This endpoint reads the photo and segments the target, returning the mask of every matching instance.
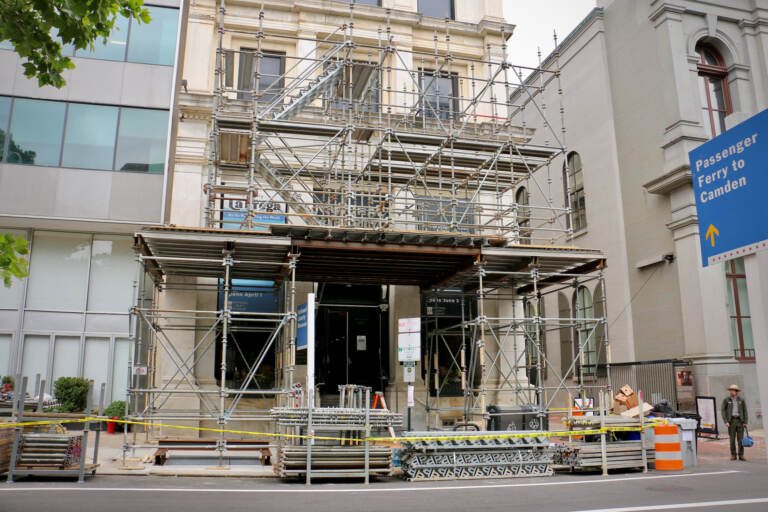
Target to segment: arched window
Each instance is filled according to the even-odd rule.
[[[567,156],[563,179],[565,191],[571,211],[570,222],[569,226],[573,228],[573,232],[579,232],[587,227],[586,210],[581,156],[575,152],[571,152]]]
[[[732,108],[728,80],[728,72],[722,55],[711,45],[705,43],[701,43],[695,48],[700,57],[697,66],[699,78],[699,90],[703,113],[704,125],[708,132],[710,138],[714,137],[725,131],[725,117],[732,112]]]
[[[537,365],[541,363],[541,371],[542,379],[546,379],[546,332],[541,323],[537,324],[534,319],[537,317],[544,317],[544,301],[539,299],[538,303],[540,312],[536,313],[536,301],[528,300],[524,301],[524,313],[526,320],[524,329],[525,333],[525,343],[526,375],[531,385],[539,385]]]
[[[517,220],[520,232],[519,237],[519,244],[531,244],[531,209],[528,207],[530,203],[529,194],[525,187],[521,187],[516,193],[515,198],[518,207],[517,214]]]
[[[595,373],[597,361],[596,342],[596,334],[595,330],[596,326],[592,296],[589,291],[585,286],[579,286],[574,294],[574,310],[576,322],[574,340],[574,350],[577,355],[581,350],[581,355],[579,361],[585,375],[590,375]]]
[[[606,369],[600,367],[600,365],[605,365],[607,361],[606,334],[606,326],[601,322],[596,326],[595,333],[595,341],[597,352],[597,359],[598,369],[602,372]],[[606,304],[603,283],[599,283],[595,288],[593,297],[594,311],[594,317],[600,319],[606,316]],[[601,372],[599,376],[605,376]]]
[[[560,378],[564,378],[567,375],[573,361],[574,353],[573,332],[568,321],[571,317],[571,306],[570,302],[564,293],[558,292],[558,317],[561,326],[559,330],[560,346]]]

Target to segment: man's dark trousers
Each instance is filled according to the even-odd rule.
[[[732,457],[743,457],[744,449],[742,442],[744,435],[744,423],[740,418],[734,417],[730,423],[729,427],[730,449]]]

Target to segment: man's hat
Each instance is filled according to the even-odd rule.
[[[729,391],[731,390],[735,391],[740,392],[741,390],[738,385],[734,384],[732,384],[727,388]]]

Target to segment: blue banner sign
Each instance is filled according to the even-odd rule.
[[[765,110],[698,147],[689,154],[697,211],[702,261],[703,266],[728,260],[768,248],[768,208],[765,203],[768,192],[768,110]]]

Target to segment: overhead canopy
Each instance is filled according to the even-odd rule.
[[[147,229],[135,235],[136,248],[152,274],[159,280],[166,276],[224,278],[224,259],[228,254],[232,257],[231,278],[281,281],[288,275],[291,258],[296,257],[296,277],[297,281],[367,284],[416,285],[423,289],[466,284],[476,277],[476,263],[481,262],[488,273],[487,284],[517,281],[525,288],[525,274],[535,268],[541,273],[541,284],[562,281],[554,274],[583,273],[593,271],[605,262],[601,251],[566,247],[549,247],[525,245],[501,247],[490,247],[488,239],[474,238],[470,235],[415,235],[407,233],[378,233],[366,229],[366,237],[355,231],[345,233],[316,228],[275,225],[270,232],[250,232],[213,229],[168,227]]]

